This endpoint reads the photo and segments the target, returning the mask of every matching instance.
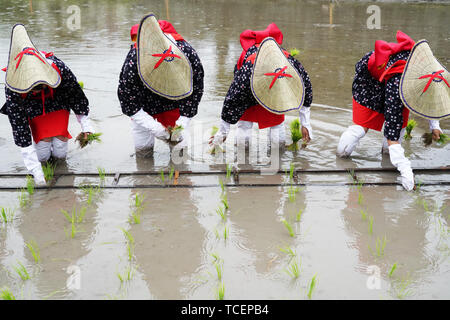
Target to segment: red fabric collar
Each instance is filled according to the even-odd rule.
[[[403,31],[398,30],[396,35],[397,43],[389,43],[380,39],[375,42],[375,50],[369,59],[368,64],[368,68],[372,76],[377,80],[381,77],[385,70],[390,57],[391,56],[402,51],[411,50],[415,43],[409,36],[402,32]]]
[[[273,37],[277,42],[277,43],[281,45],[283,40],[283,35],[281,31],[275,23],[271,23],[265,30],[259,31],[255,31],[247,29],[241,33],[240,38],[240,42],[243,50],[237,64],[238,70],[242,67],[247,50],[251,47],[256,44],[260,44],[265,38],[269,37]]]

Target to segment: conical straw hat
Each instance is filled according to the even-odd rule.
[[[179,100],[191,95],[193,88],[193,74],[191,65],[189,61],[182,51],[163,33],[155,16],[153,13],[149,13],[142,19],[139,27],[137,44],[137,60],[139,75],[144,84],[152,91],[159,95],[172,100]]]
[[[59,74],[33,44],[28,35],[23,24],[17,24],[12,28],[11,40],[8,63],[6,75],[6,86],[14,92],[25,93],[29,91],[35,86],[39,84],[44,84],[49,86],[55,88],[61,83],[61,78]]]
[[[269,37],[262,41],[257,53],[255,60],[251,81],[252,92],[256,100],[265,108],[269,111],[278,114],[302,108],[304,101],[304,94],[305,88],[301,76],[288,60],[282,50],[273,38]]]
[[[450,117],[450,77],[449,73],[446,69],[434,56],[426,40],[419,40],[412,49],[401,79],[400,86],[400,96],[405,106],[413,112],[422,117],[436,120]]]

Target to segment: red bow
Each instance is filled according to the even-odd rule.
[[[20,59],[17,61],[16,68],[17,69],[19,65],[24,54],[33,55],[37,57],[45,64],[45,61],[37,54],[37,50],[33,48],[24,48],[15,58],[14,60],[17,60],[18,57]]]
[[[277,79],[281,77],[288,77],[292,78],[292,75],[283,72],[287,69],[287,66],[285,66],[277,72],[276,71],[273,73],[266,73],[263,75],[270,76],[274,76],[274,77],[269,87],[269,89],[271,89]]]
[[[161,54],[152,54],[152,56],[157,57],[161,57],[159,61],[155,64],[154,69],[158,68],[161,63],[167,58],[170,57],[177,58],[181,59],[181,57],[175,54],[173,54],[171,50],[172,48],[173,47],[169,46],[170,47]]]
[[[241,33],[240,38],[240,42],[243,50],[237,64],[238,69],[240,69],[244,62],[245,55],[248,49],[254,45],[262,42],[265,38],[270,37],[274,38],[277,43],[281,45],[283,40],[283,35],[281,31],[275,23],[271,23],[265,30],[259,31],[255,31],[247,29]]]
[[[436,78],[440,79],[444,81],[449,88],[450,86],[446,79],[441,75],[444,71],[445,70],[440,70],[438,71],[428,75],[425,75],[418,78],[420,79],[429,78],[429,79],[423,91],[423,93],[425,93],[429,87],[432,81]]]

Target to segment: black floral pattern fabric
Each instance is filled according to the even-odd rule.
[[[27,147],[32,145],[32,136],[29,121],[34,118],[43,114],[44,108],[46,113],[64,109],[68,111],[72,110],[77,115],[89,115],[89,102],[78,82],[76,77],[64,62],[54,55],[47,58],[53,62],[60,70],[61,78],[61,82],[59,86],[53,90],[53,98],[49,97],[45,99],[44,106],[40,94],[33,96],[31,91],[27,93],[25,97],[5,87],[6,102],[0,112],[8,116],[12,129],[15,144],[20,147]]]
[[[401,100],[399,92],[399,85],[402,74],[397,74],[391,77],[386,83],[380,82],[372,77],[368,69],[368,62],[373,50],[364,56],[356,65],[355,70],[355,76],[352,87],[353,98],[360,104],[370,109],[383,114],[385,118],[384,129],[384,136],[389,140],[394,141],[398,141],[400,137],[400,133],[403,123],[403,110],[404,106]],[[388,68],[396,62],[400,60],[407,60],[411,51],[406,50],[391,56],[387,64],[386,68]]]
[[[222,110],[222,120],[231,124],[236,124],[248,108],[258,104],[252,93],[250,81],[253,68],[253,62],[246,59],[252,54],[257,52],[258,48],[254,45],[247,50],[242,67],[239,70],[236,63],[234,70],[234,78],[232,82],[225,98]],[[310,107],[313,98],[311,81],[306,71],[300,62],[290,55],[289,55],[288,60],[291,64],[300,74],[303,80],[305,87],[304,107]]]
[[[193,91],[191,95],[185,98],[178,100],[171,100],[161,96],[153,92],[145,86],[138,74],[137,61],[137,50],[132,46],[126,58],[119,77],[119,84],[117,92],[121,107],[123,113],[128,116],[132,116],[138,112],[141,108],[149,114],[152,115],[179,108],[180,115],[192,118],[197,114],[200,101],[203,94],[204,84],[204,72],[202,64],[196,52],[190,44],[184,40],[176,41],[178,47],[186,56],[190,62],[193,72]]]

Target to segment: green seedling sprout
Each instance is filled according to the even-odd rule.
[[[221,189],[222,194],[225,193],[225,186],[222,180],[223,179],[219,179],[219,182]]]
[[[135,270],[134,269],[132,266],[128,265],[126,269],[125,269],[123,273],[117,273],[117,277],[118,277],[121,283],[132,280],[134,273]]]
[[[174,167],[171,167],[169,174],[169,181],[171,181],[175,170]]]
[[[373,233],[373,223],[374,219],[373,216],[369,216],[368,219],[368,229],[369,235],[372,235]]]
[[[33,257],[36,263],[39,263],[41,259],[40,255],[40,251],[39,247],[35,241],[33,240],[28,241],[30,242],[25,243],[25,244],[29,250]]]
[[[362,209],[360,209],[360,212],[362,220],[366,220],[367,218],[367,212]]]
[[[363,196],[361,192],[359,190],[358,195],[358,204],[361,205],[362,205],[363,201]]]
[[[290,166],[290,168],[289,181],[290,182],[292,183],[293,179],[293,176],[295,167],[293,163],[291,161]]]
[[[217,229],[218,228],[214,228],[214,233],[216,237],[216,239],[220,239],[220,235]]]
[[[292,151],[296,151],[299,150],[298,143],[302,138],[302,135],[300,123],[298,119],[294,119],[290,124],[290,128],[292,143],[291,145],[287,146],[288,150]]]
[[[166,182],[165,181],[165,177],[163,169],[161,169],[160,175],[162,183]]]
[[[226,213],[224,208],[220,207],[216,209],[216,213],[221,217],[222,221],[224,221],[224,223],[227,219]]]
[[[106,174],[105,169],[100,167],[97,167],[98,172],[101,184],[103,184],[105,182]]]
[[[33,177],[29,175],[27,175],[26,178],[26,183],[27,191],[30,196],[34,194],[35,184]]]
[[[303,209],[299,209],[299,210],[296,216],[296,221],[299,222],[300,222],[302,214],[303,214]]]
[[[100,139],[100,135],[101,137],[102,133],[93,133],[87,134],[87,136],[85,139],[85,133],[83,132],[81,132],[76,138],[75,142],[79,141],[80,148],[84,148],[85,147],[93,142],[102,142],[102,140]]]
[[[450,140],[450,139],[447,134],[442,133],[441,132],[440,137],[436,142],[439,144],[443,145],[447,144]]]
[[[213,263],[221,261],[221,259],[217,253],[212,253],[210,254],[214,260]]]
[[[21,208],[25,208],[31,201],[25,189],[21,188],[18,196],[19,204]]]
[[[293,58],[294,57],[299,54],[300,51],[298,49],[294,48],[290,50],[290,54]]]
[[[218,287],[216,291],[216,296],[217,300],[224,300],[225,291],[225,287],[223,282],[221,282],[221,283]]]
[[[14,210],[13,210],[9,208],[4,208],[2,207],[0,211],[0,217],[3,222],[3,223],[7,224],[6,223],[12,222],[12,221],[14,217]]]
[[[308,299],[311,299],[314,290],[317,285],[317,274],[314,274],[314,275],[311,280],[308,287],[308,293],[307,295]]]
[[[375,245],[375,252],[373,252],[369,245],[369,248],[373,255],[374,255],[377,257],[382,257],[384,254],[384,252],[387,242],[386,236],[385,235],[382,239],[378,237],[377,237]]]
[[[220,281],[222,280],[223,270],[222,264],[219,262],[215,262],[214,264],[214,268],[215,267],[218,280]]]
[[[4,288],[0,288],[0,298],[3,300],[16,300],[15,296],[13,294],[9,288],[7,287],[2,287]]]
[[[282,218],[281,221],[284,225],[288,231],[290,236],[293,237],[295,237],[295,234],[292,226],[286,219]]]
[[[405,140],[409,140],[413,137],[411,135],[411,131],[416,127],[417,123],[414,119],[409,119],[407,125],[405,129],[406,133],[405,133],[404,138]]]
[[[297,279],[300,275],[300,263],[296,263],[298,262],[296,260],[292,260],[288,268],[284,270],[288,275],[294,279]]]
[[[213,136],[218,132],[219,128],[217,126],[213,126],[211,129],[211,136]]]
[[[42,167],[44,175],[44,177],[47,183],[51,182],[54,176],[54,173],[56,165],[49,162],[46,162]]]
[[[288,197],[289,201],[293,203],[294,202],[295,202],[296,197],[296,193],[298,193],[299,189],[298,187],[294,187],[293,185],[290,185],[288,189]]]
[[[126,239],[127,243],[127,249],[129,261],[130,261],[133,259],[134,253],[135,241],[131,234],[129,232],[122,228],[120,228],[122,231]]]
[[[221,202],[224,206],[225,210],[229,209],[228,201],[227,198],[227,194],[225,193],[224,192],[221,196]]]
[[[82,81],[78,81],[79,86],[80,84],[81,89],[84,89],[84,83]]]
[[[31,277],[26,268],[21,262],[18,262],[18,266],[13,266],[13,268],[22,280],[25,281],[31,279]]]
[[[399,299],[403,299],[413,294],[413,291],[409,288],[408,288],[412,281],[409,279],[405,279],[401,280],[398,280],[393,283],[393,288],[395,292],[395,296]]]
[[[292,247],[287,246],[285,247],[283,247],[279,248],[279,250],[289,256],[290,258],[291,259],[297,256],[297,255],[296,251],[291,248]]]
[[[230,164],[226,164],[226,179],[228,180],[231,176],[232,169],[232,165]]]
[[[89,185],[81,187],[81,189],[86,196],[87,196],[87,200],[86,201],[88,205],[92,205],[91,204],[95,195],[101,192],[101,191],[100,187],[96,186]]]
[[[397,267],[397,263],[394,263],[390,270],[388,274],[389,278],[391,278],[393,274]]]
[[[227,240],[229,232],[227,227],[225,225],[223,233],[224,240]]]

